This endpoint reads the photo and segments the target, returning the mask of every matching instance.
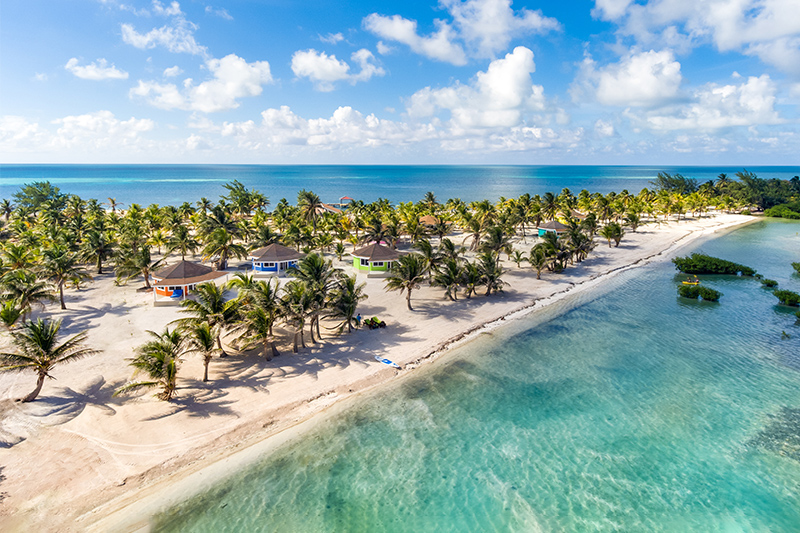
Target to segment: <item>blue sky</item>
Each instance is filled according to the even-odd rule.
[[[365,1],[203,0],[7,0],[0,14],[0,162],[11,163],[542,164],[660,164],[795,165],[800,163],[800,4],[795,0],[607,0],[559,2],[494,0]]]

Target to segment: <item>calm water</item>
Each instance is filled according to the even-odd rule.
[[[677,277],[671,264],[661,264],[620,276],[595,293],[580,295],[465,346],[442,363],[370,397],[215,489],[158,518],[155,531],[215,532],[234,531],[323,532],[334,531],[726,531],[796,532],[800,530],[800,333],[794,315],[775,308],[776,299],[755,280],[707,276],[703,282],[725,293],[720,304],[680,301],[676,296]],[[800,224],[766,220],[694,247],[754,267],[786,288],[800,291],[800,278],[793,276],[788,262],[800,260]],[[782,330],[793,337],[782,341]]]
[[[495,201],[500,197],[516,197],[526,192],[531,194],[556,193],[567,187],[576,194],[582,189],[604,193],[626,190],[634,194],[647,187],[660,171],[683,174],[701,182],[716,178],[721,171],[732,176],[742,168],[704,167],[518,166],[334,166],[193,165],[0,165],[0,198],[8,198],[24,184],[48,180],[66,192],[85,198],[105,200],[110,196],[125,204],[138,203],[144,206],[154,203],[176,205],[186,201],[195,202],[203,196],[215,201],[225,190],[222,185],[236,179],[249,188],[256,188],[269,197],[273,204],[283,197],[294,203],[300,189],[312,190],[326,202],[336,202],[342,195],[369,202],[382,197],[394,202],[419,201],[427,191],[433,191],[442,202],[452,197],[468,201],[487,199]],[[753,167],[749,169],[763,178],[788,179],[800,173],[800,167]]]

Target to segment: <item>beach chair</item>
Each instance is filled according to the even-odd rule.
[[[170,297],[170,299],[179,299],[183,297],[183,290],[181,289],[175,289]]]

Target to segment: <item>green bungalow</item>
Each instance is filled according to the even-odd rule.
[[[353,260],[353,267],[357,273],[365,273],[369,276],[379,276],[387,273],[394,262],[400,257],[400,253],[390,248],[377,243],[374,243],[352,252]]]
[[[552,220],[541,224],[537,226],[538,232],[538,236],[542,237],[549,232],[555,233],[559,235],[566,232],[569,228],[569,227],[555,220]]]

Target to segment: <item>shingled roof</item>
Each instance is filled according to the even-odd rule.
[[[159,280],[156,284],[161,285],[189,285],[211,280],[224,276],[226,273],[223,271],[213,271],[212,268],[198,263],[182,260],[174,265],[160,269],[152,274],[153,278]]]
[[[390,248],[377,243],[373,243],[352,252],[352,256],[362,259],[367,259],[370,261],[394,261],[400,258],[400,253]]]
[[[537,228],[540,229],[559,232],[563,232],[569,229],[569,227],[555,220],[552,220],[538,225]]]
[[[302,253],[278,243],[274,243],[249,253],[249,257],[254,260],[260,262],[282,262],[291,261],[303,258],[306,255]]]

